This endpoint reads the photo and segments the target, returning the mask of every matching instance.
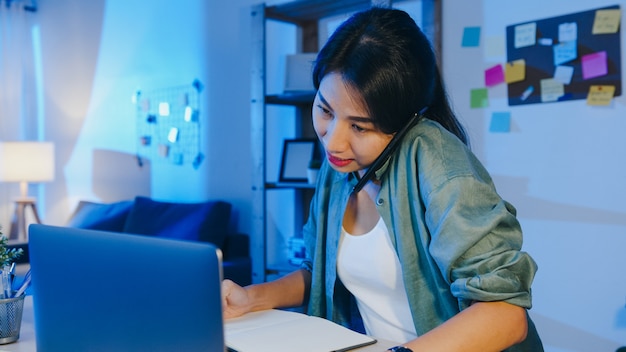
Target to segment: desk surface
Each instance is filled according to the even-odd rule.
[[[36,352],[36,346],[34,328],[34,317],[32,296],[25,296],[24,307],[19,340],[11,344],[0,345],[0,352]],[[379,341],[379,343],[354,350],[360,352],[380,352],[390,347],[397,345],[398,344],[388,341]]]

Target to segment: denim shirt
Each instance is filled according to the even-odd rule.
[[[480,162],[460,140],[434,121],[422,119],[405,137],[397,151],[375,175],[381,182],[380,191],[375,201],[378,210],[385,223],[401,264],[403,275],[416,332],[421,336],[469,306],[474,301],[504,301],[526,308],[531,308],[531,286],[537,267],[531,256],[522,251],[522,232],[513,207],[498,195],[490,176]],[[303,233],[307,251],[303,267],[311,272],[312,281],[307,313],[326,318],[346,326],[351,325],[351,295],[337,277],[337,253],[343,217],[350,193],[357,180],[350,174],[339,173],[325,163],[320,171],[315,195],[311,202],[308,220]],[[529,338],[536,338],[527,349],[509,349],[513,351],[540,351],[540,342],[529,319]]]

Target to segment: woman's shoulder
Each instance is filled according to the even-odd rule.
[[[482,164],[467,145],[437,122],[429,119],[424,118],[411,130],[403,144],[402,150],[404,154],[399,158],[412,160],[416,167],[416,171],[420,178],[425,178],[442,182],[461,176],[477,177],[482,179],[490,177]]]
[[[457,136],[445,129],[442,125],[437,122],[424,117],[408,133],[404,142],[404,148],[414,153],[419,154],[423,157],[428,157],[439,158],[446,160],[457,155],[461,156],[465,159],[467,156],[472,154],[468,146],[460,140]]]

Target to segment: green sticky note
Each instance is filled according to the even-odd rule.
[[[510,112],[494,112],[491,119],[490,126],[490,132],[495,132],[506,133],[510,132],[510,128],[511,116]]]
[[[472,89],[471,92],[470,104],[471,108],[481,108],[488,107],[488,90],[485,88],[479,88],[477,89]]]

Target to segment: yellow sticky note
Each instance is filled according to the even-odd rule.
[[[610,103],[613,98],[615,90],[615,86],[609,85],[591,85],[589,91],[587,98],[587,105],[605,106],[610,104]]]
[[[597,10],[595,14],[594,22],[592,30],[592,34],[605,34],[616,33],[619,27],[620,22],[621,12],[619,9],[612,9],[608,10]]]
[[[510,62],[505,65],[505,79],[506,83],[511,83],[525,80],[525,59],[520,59]]]

